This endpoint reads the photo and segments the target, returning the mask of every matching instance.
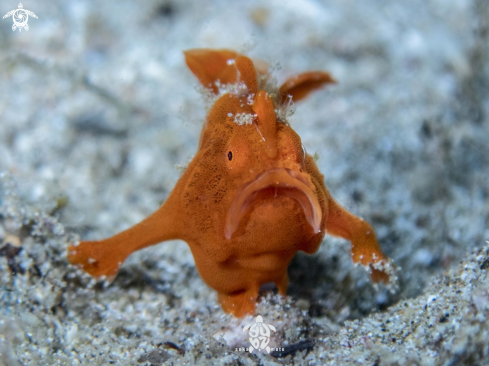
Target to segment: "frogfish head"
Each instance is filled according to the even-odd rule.
[[[227,50],[199,50],[185,51],[187,64],[203,85],[218,97],[210,111],[203,129],[198,153],[202,165],[214,170],[227,185],[222,200],[226,209],[225,216],[224,235],[228,240],[233,236],[241,222],[246,211],[266,198],[284,196],[295,200],[302,210],[305,218],[315,233],[319,233],[322,214],[321,206],[318,199],[318,191],[321,187],[315,185],[306,169],[306,154],[299,136],[289,125],[281,111],[287,103],[301,99],[312,90],[328,82],[335,82],[327,73],[309,73],[309,77],[300,76],[289,80],[280,88],[269,87],[267,70],[257,68],[249,58]]]

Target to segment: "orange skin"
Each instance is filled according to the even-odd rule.
[[[260,84],[267,71],[254,65],[250,59],[230,50],[194,49],[185,52],[187,65],[203,85],[215,94],[219,94],[219,85],[241,82],[241,87],[218,98],[211,110],[203,127],[198,151],[164,204],[145,220],[126,230],[107,239],[98,241],[83,241],[78,245],[68,247],[68,260],[96,277],[114,278],[126,258],[133,252],[166,240],[179,239],[186,241],[190,247],[198,270],[204,281],[218,292],[218,298],[223,310],[238,317],[253,313],[260,285],[274,281],[281,295],[286,295],[288,284],[287,267],[298,250],[311,254],[317,251],[326,232],[350,240],[353,261],[367,267],[374,281],[388,282],[390,263],[380,248],[373,229],[367,222],[344,209],[330,195],[313,158],[304,151],[299,137],[286,121],[277,121],[275,110],[291,100],[297,103],[312,91],[335,81],[328,73],[318,71],[304,73],[287,80],[275,94],[265,92]],[[238,124],[235,120],[238,113],[248,116],[248,123]]]

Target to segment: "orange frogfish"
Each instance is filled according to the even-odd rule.
[[[394,267],[379,246],[374,230],[370,224],[341,207],[328,192],[324,180],[313,158],[305,152],[300,138],[287,122],[285,110],[287,106],[304,98],[311,92],[335,80],[328,73],[319,71],[306,72],[288,79],[277,88],[263,63],[254,64],[250,58],[230,50],[194,49],[184,52],[188,67],[215,100],[202,129],[198,151],[182,175],[168,198],[158,210],[138,224],[105,240],[81,242],[68,248],[68,260],[96,277],[113,278],[126,258],[135,251],[167,240],[180,239],[189,244],[198,271],[204,281],[218,293],[218,299],[224,311],[239,317],[254,313],[256,300],[261,285],[274,281],[280,294],[286,295],[288,284],[287,267],[298,250],[311,254],[317,251],[326,233],[350,240],[352,260],[366,267],[373,281],[388,283],[394,279]]]

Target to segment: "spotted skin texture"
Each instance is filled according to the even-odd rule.
[[[348,212],[332,198],[312,157],[304,152],[300,138],[286,121],[279,120],[275,111],[286,103],[299,101],[318,88],[335,81],[329,74],[321,71],[303,73],[286,81],[275,94],[262,89],[259,76],[266,75],[266,70],[262,66],[258,72],[250,58],[229,50],[194,49],[185,52],[187,65],[204,87],[219,97],[211,109],[203,128],[198,151],[164,204],[145,220],[126,230],[107,239],[98,241],[84,241],[68,248],[68,260],[96,277],[114,278],[124,261],[132,252],[170,239],[181,239],[188,243],[194,257],[197,269],[205,282],[218,293],[218,298],[223,310],[238,317],[254,313],[256,299],[261,285],[273,281],[282,295],[286,295],[288,284],[287,267],[298,250],[311,254],[317,251],[326,232],[352,241],[352,260],[367,267],[374,281],[389,282],[389,275],[383,266],[391,264],[378,244],[373,228],[365,221]],[[220,93],[218,85],[242,83],[236,92]],[[248,123],[236,123],[236,115],[249,115]]]

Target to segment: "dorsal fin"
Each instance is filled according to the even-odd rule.
[[[184,52],[186,64],[192,72],[198,79],[203,86],[210,89],[216,94],[219,92],[218,88],[215,83],[218,79],[222,84],[233,83],[237,82],[237,69],[234,63],[235,59],[240,56],[237,52],[225,49],[218,50],[208,49],[191,49]]]
[[[305,98],[312,92],[330,83],[336,83],[336,81],[329,73],[321,71],[311,71],[309,72],[305,72],[287,79],[282,85],[279,90],[281,97],[281,103],[285,103],[290,95],[294,103]]]

